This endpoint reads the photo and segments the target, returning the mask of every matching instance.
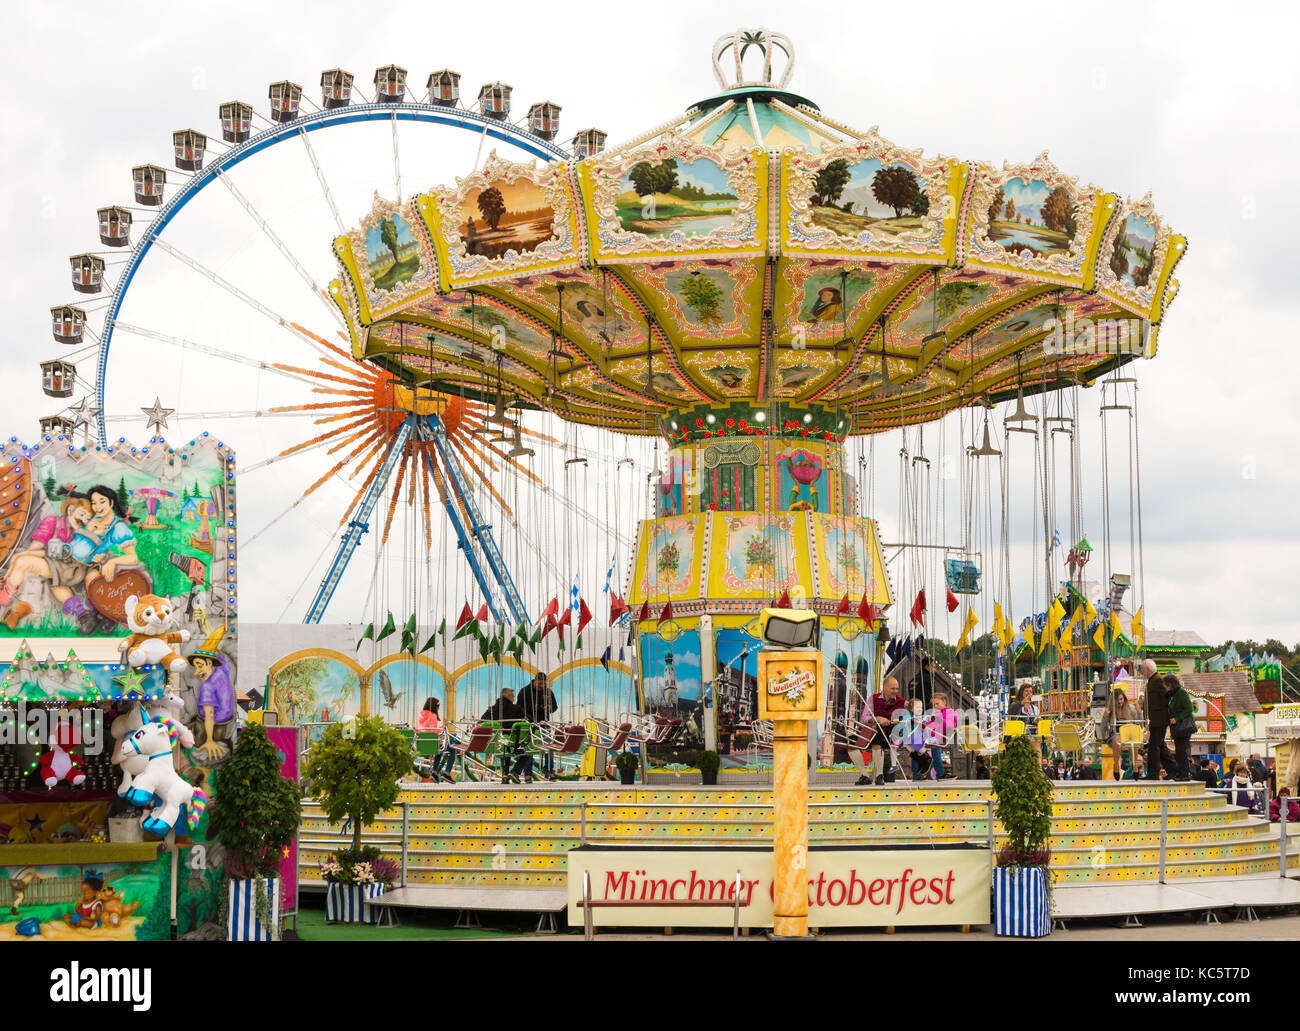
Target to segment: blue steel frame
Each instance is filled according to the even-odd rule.
[[[473,547],[475,537],[482,545],[486,562],[503,593],[510,617],[516,623],[528,623],[526,609],[501,555],[490,526],[485,523],[454,451],[448,445],[444,427],[436,415],[407,415],[396,433],[392,445],[354,518],[350,522],[328,571],[304,619],[306,625],[319,622],[363,534],[369,531],[369,520],[391,474],[412,433],[421,439],[433,442],[453,487],[442,499],[462,551],[496,621],[502,622],[502,613],[492,593],[491,586]],[[464,524],[457,502],[464,507],[469,527]]]

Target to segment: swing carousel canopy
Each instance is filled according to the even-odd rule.
[[[348,322],[354,356],[377,362],[410,383],[551,410],[573,421],[639,434],[759,433],[776,405],[781,420],[807,415],[836,438],[934,419],[957,407],[1082,383],[1135,359],[1154,357],[1163,314],[1179,288],[1172,274],[1187,245],[1157,214],[1149,197],[1129,201],[1067,175],[1042,154],[1025,163],[995,165],[921,153],[823,116],[815,105],[783,88],[788,72],[771,66],[794,56],[788,41],[764,32],[736,34],[736,47],[715,47],[715,69],[725,88],[670,122],[615,149],[545,166],[514,164],[492,155],[479,171],[396,204],[379,198],[360,225],[334,242],[342,274],[329,290]],[[729,85],[718,61],[738,54],[736,79]],[[758,76],[741,71],[746,51],[764,61]]]

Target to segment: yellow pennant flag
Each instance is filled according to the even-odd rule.
[[[1008,634],[1009,626],[999,603],[994,600],[993,607],[994,611],[993,632],[998,638],[1001,644],[1004,649],[1008,646],[1010,638]]]
[[[1140,607],[1134,615],[1131,624],[1131,628],[1133,636],[1133,641],[1135,650],[1141,650],[1144,639],[1144,627],[1142,621],[1142,610]]]
[[[1117,613],[1112,609],[1109,622],[1112,639],[1112,646],[1117,641],[1122,634],[1122,628]]]
[[[1089,623],[1090,623],[1097,618],[1097,612],[1095,608],[1089,600],[1085,598],[1083,602],[1086,618]]]
[[[1025,640],[1031,650],[1036,652],[1037,650],[1032,620],[1026,624],[1025,631]]]
[[[1043,638],[1044,648],[1047,640],[1055,641],[1059,638],[1061,621],[1064,616],[1064,610],[1058,599],[1054,599],[1047,611],[1045,631]]]
[[[979,621],[973,609],[968,609],[967,618],[962,632],[955,649],[959,651],[967,646],[970,631],[977,625]]]
[[[1104,637],[1104,633],[1106,625],[1104,621],[1098,620],[1092,639],[1094,644],[1097,649],[1103,651],[1105,650]]]

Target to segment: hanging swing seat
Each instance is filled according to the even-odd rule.
[[[948,559],[946,563],[945,576],[948,588],[956,594],[964,594],[973,595],[979,593],[980,569],[969,559]]]

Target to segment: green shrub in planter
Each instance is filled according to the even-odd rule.
[[[719,757],[716,752],[706,750],[700,753],[698,761],[702,776],[702,783],[708,785],[717,783],[717,776],[720,763]]]
[[[629,751],[622,751],[615,757],[615,765],[620,775],[621,783],[630,784],[634,783],[636,774],[640,767],[639,757],[634,753]]]
[[[1050,933],[1050,849],[1047,844],[1051,829],[1052,785],[1042,771],[1037,751],[1026,737],[1016,737],[1009,740],[1003,753],[995,762],[991,783],[995,798],[994,812],[1007,834],[1008,842],[998,855],[998,868],[994,877],[994,914],[995,934],[1039,937]]]

